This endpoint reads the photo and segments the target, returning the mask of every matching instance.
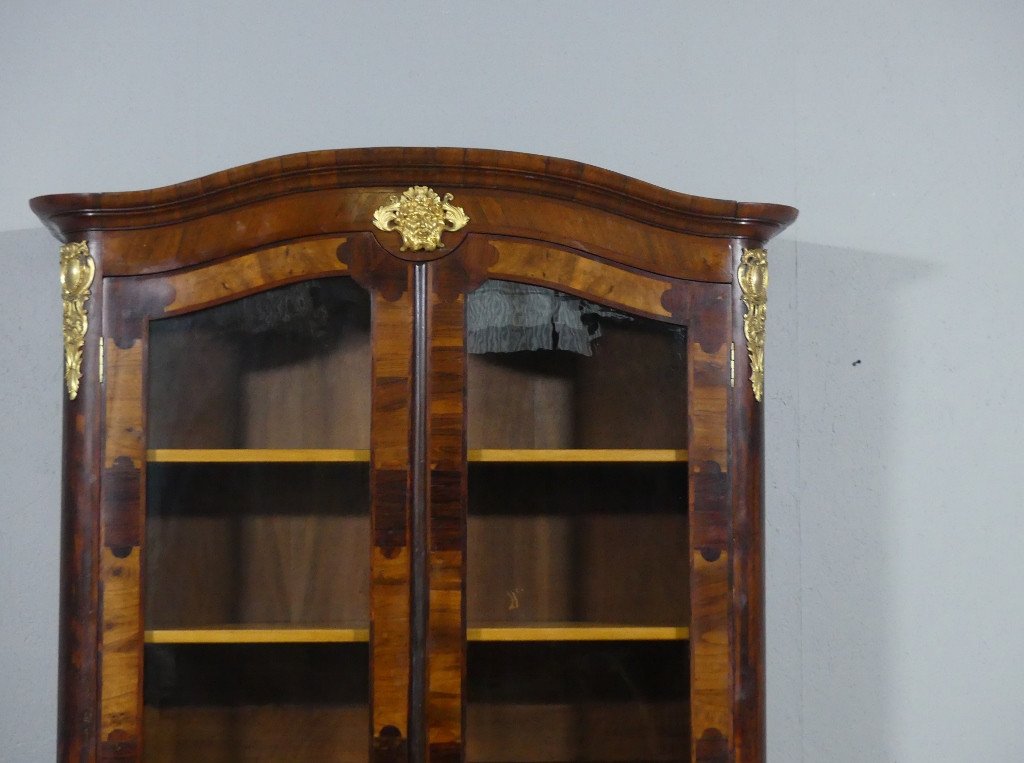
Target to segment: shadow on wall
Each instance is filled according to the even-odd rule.
[[[60,429],[62,398],[61,302],[58,275],[58,243],[41,227],[34,229],[0,232],[0,359],[0,454],[0,601],[4,606],[0,621],[0,672],[8,689],[0,698],[0,758],[21,761],[53,760],[56,753],[56,679],[60,504]]]
[[[769,300],[768,393],[766,427],[769,761],[858,761],[895,759],[893,720],[898,693],[891,683],[897,656],[892,626],[894,594],[891,566],[899,547],[892,521],[897,512],[890,469],[901,434],[892,428],[898,403],[895,378],[906,359],[899,355],[901,292],[932,272],[934,264],[908,258],[783,240],[770,249],[772,282]]]

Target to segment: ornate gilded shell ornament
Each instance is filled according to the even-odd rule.
[[[95,273],[95,264],[86,242],[64,244],[60,250],[60,281],[62,289],[63,307],[63,324],[65,359],[65,382],[70,400],[74,400],[77,395],[82,374],[81,370],[84,344],[88,326],[88,318],[85,305],[91,294],[90,290]]]
[[[744,249],[737,274],[746,310],[744,317],[744,332],[747,342],[751,368],[751,375],[750,379],[755,399],[760,402],[763,396],[764,372],[764,351],[768,278],[767,252],[763,249]]]
[[[373,224],[379,229],[385,231],[398,231],[402,237],[401,251],[433,251],[444,247],[440,237],[443,231],[455,231],[461,229],[469,222],[469,218],[461,208],[451,204],[453,195],[447,192],[442,198],[428,186],[412,186],[399,197],[392,195],[387,204],[377,209],[373,215]]]

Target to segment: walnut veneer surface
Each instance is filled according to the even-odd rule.
[[[739,260],[796,220],[794,208],[687,196],[580,163],[525,154],[473,149],[384,148],[295,153],[151,191],[44,196],[31,207],[62,242],[86,242],[95,261],[79,393],[65,405],[59,749],[60,761],[169,760],[246,761],[679,760],[750,763],[764,760],[762,410],[752,391]],[[591,358],[550,351],[469,356],[465,348],[467,296],[490,278],[530,284],[593,302],[631,319],[607,324]],[[399,235],[373,226],[374,211],[411,186],[428,186],[462,208],[470,221],[432,251],[403,251]],[[265,292],[313,288],[329,317],[316,339],[267,339],[224,328],[229,309]],[[198,628],[188,645],[159,636]]]

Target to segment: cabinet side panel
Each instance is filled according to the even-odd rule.
[[[403,761],[408,759],[410,668],[410,560],[409,527],[411,493],[410,484],[411,383],[413,356],[411,285],[407,280],[396,299],[387,299],[385,290],[373,290],[372,302],[373,381],[371,439],[371,499],[373,548],[371,562],[371,684],[373,755],[374,761]]]
[[[98,375],[99,338],[102,334],[102,289],[94,287],[91,299],[86,305],[90,325],[85,340],[82,377],[77,397],[72,401],[64,393],[64,433],[61,568],[61,604],[59,656],[58,746],[57,760],[63,763],[93,763],[96,753],[98,682],[97,640],[99,519],[99,483],[95,478],[100,463],[102,390]],[[89,246],[95,255],[101,247],[93,241]],[[102,274],[97,272],[94,283],[102,283]]]
[[[429,608],[427,686],[427,733],[428,759],[434,763],[461,760],[463,733],[463,685],[465,669],[464,625],[464,551],[466,528],[466,471],[465,402],[466,359],[464,343],[465,315],[465,296],[451,281],[463,281],[461,268],[453,261],[446,261],[431,270],[428,318],[428,451],[429,455],[428,528]]]
[[[735,385],[732,391],[733,409],[732,463],[734,548],[733,561],[733,605],[736,619],[735,670],[735,755],[738,763],[763,763],[766,755],[765,743],[764,564],[763,409],[763,403],[755,400],[750,380],[751,368],[744,328],[744,306],[738,286],[734,286],[733,307],[733,342],[735,346]],[[734,248],[734,273],[738,270],[743,249],[738,243]]]

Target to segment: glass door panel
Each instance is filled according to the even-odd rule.
[[[467,557],[468,677],[467,756],[470,761],[688,760],[689,756],[688,660],[689,610],[687,506],[685,334],[679,326],[630,316],[539,287],[489,282],[467,299],[469,498]]]
[[[144,552],[145,612],[144,748],[147,761],[363,761],[368,759],[369,501],[370,344],[368,295],[346,277],[303,282],[248,296],[228,304],[151,323],[148,349],[147,504]]]

